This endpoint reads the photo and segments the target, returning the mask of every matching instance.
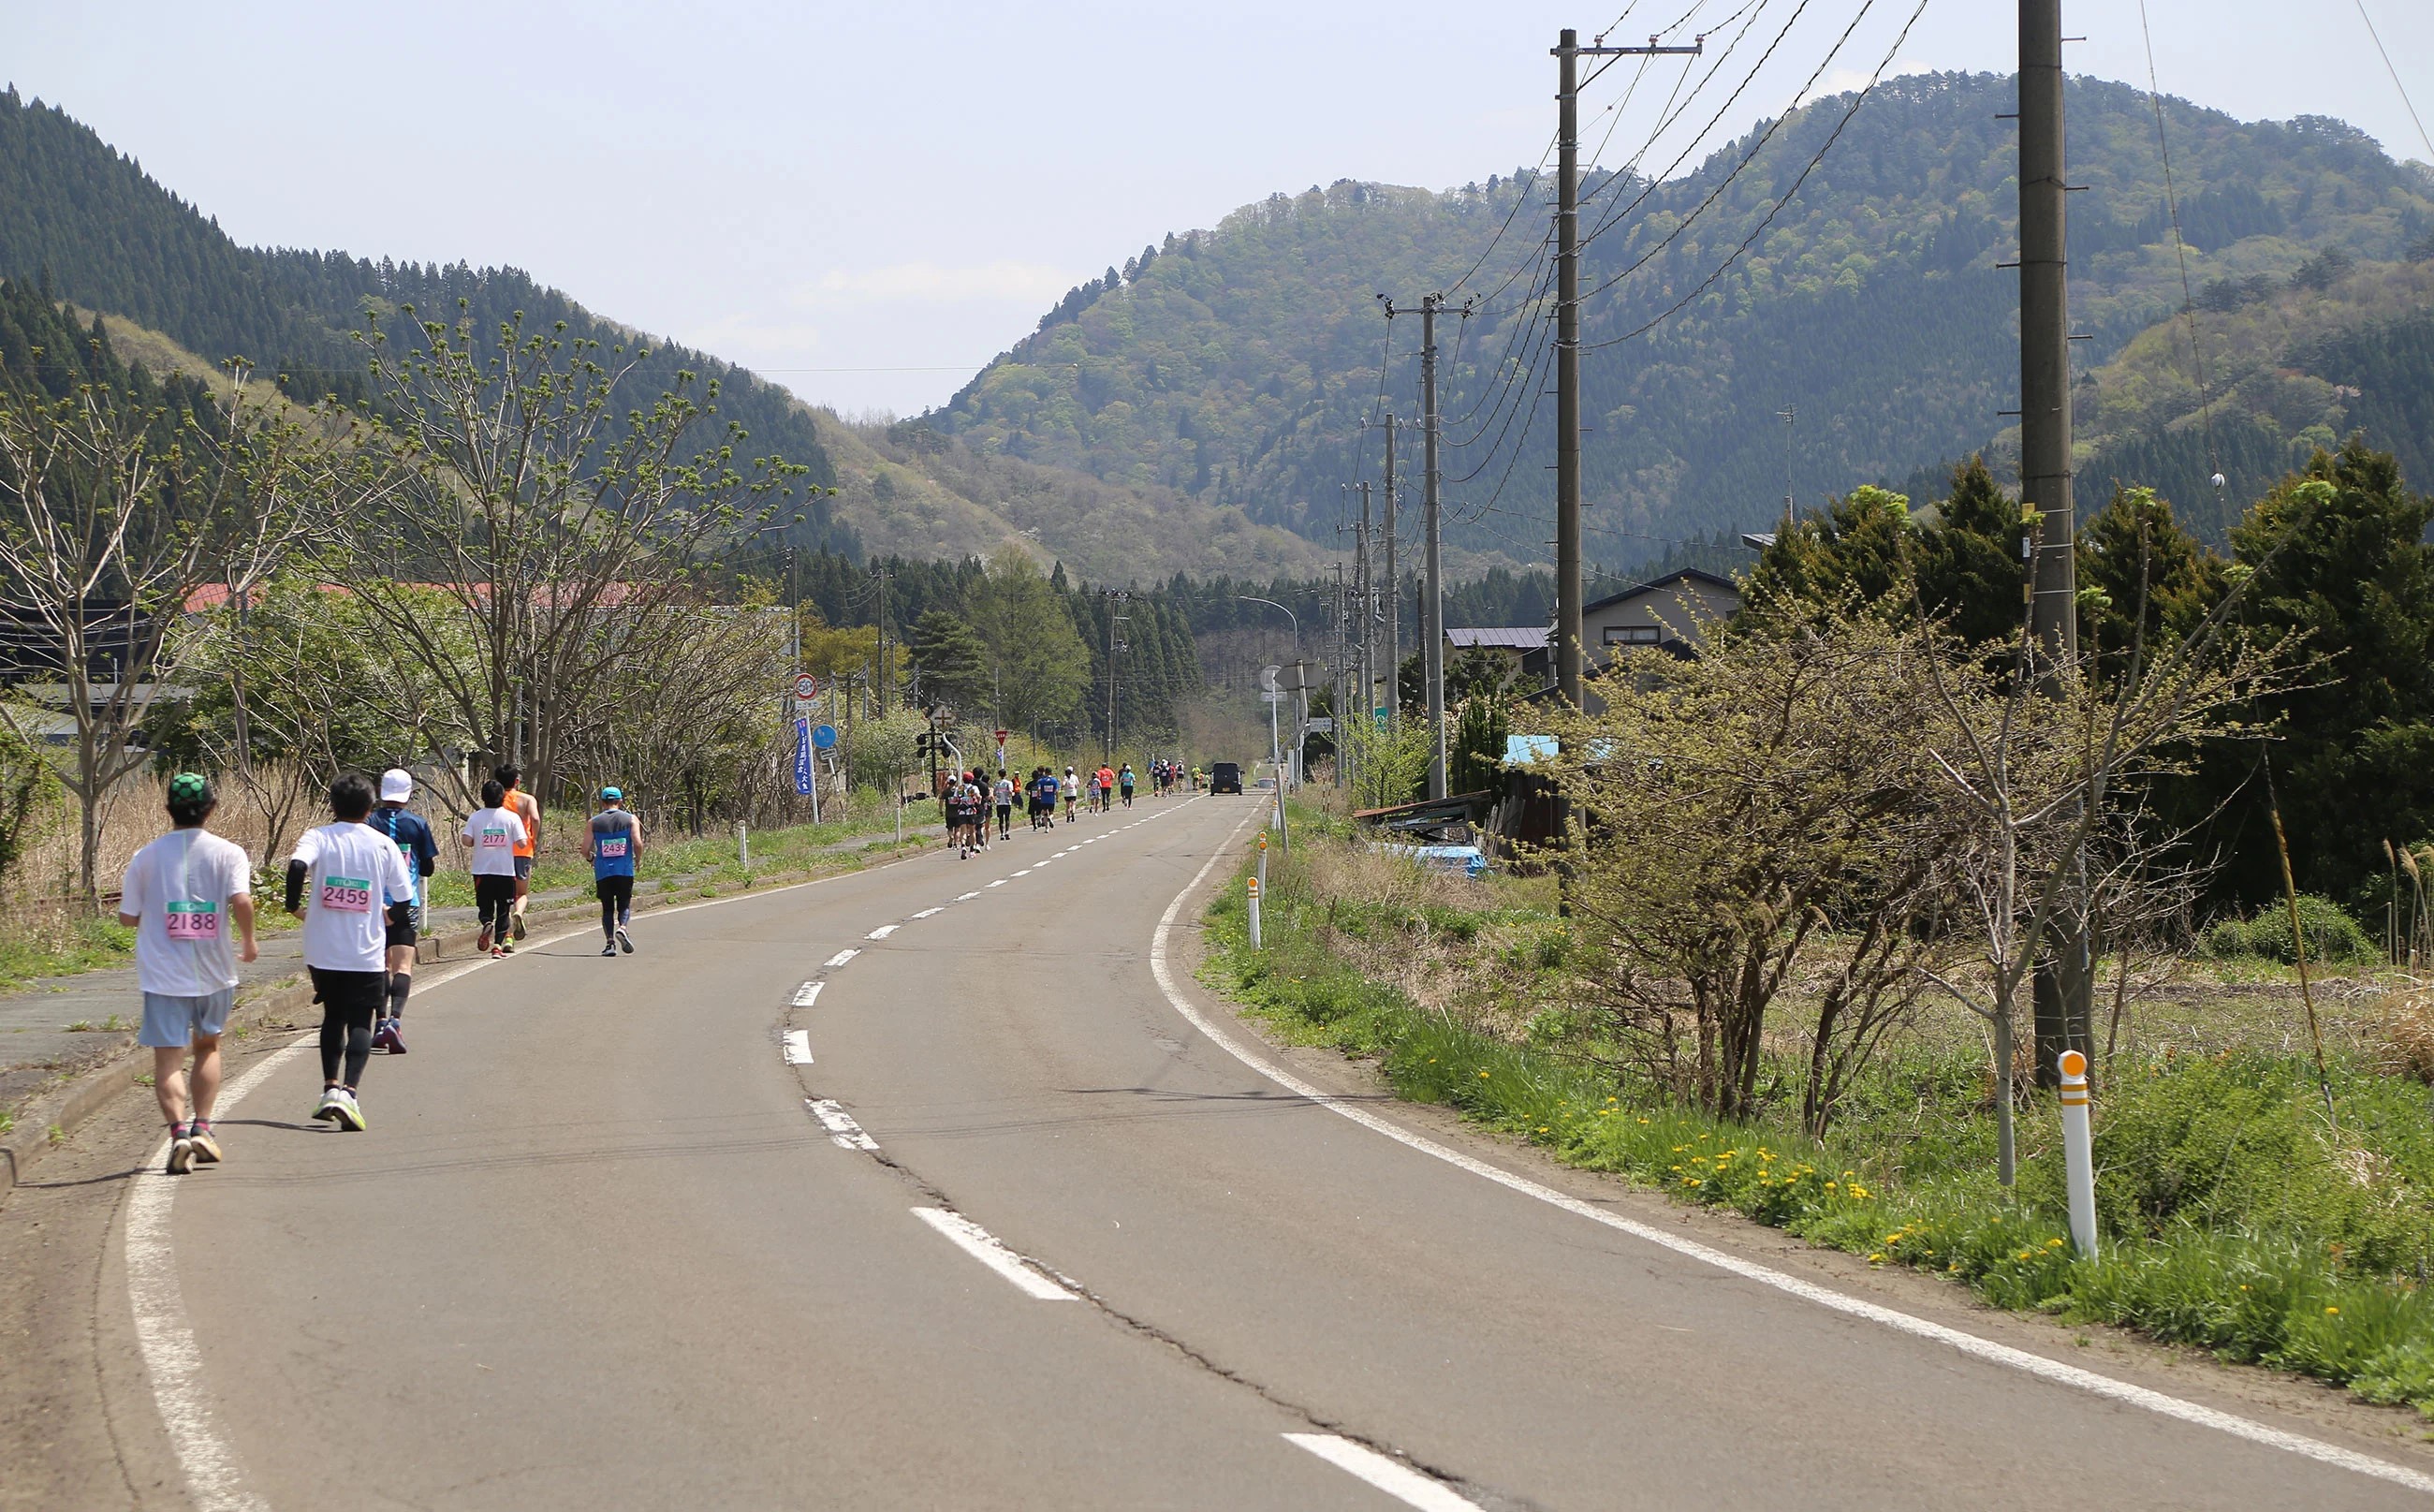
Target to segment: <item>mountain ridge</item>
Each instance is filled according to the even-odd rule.
[[[2014,220],[2009,76],[1941,74],[1890,79],[1869,97],[1829,96],[1757,129],[1665,183],[1602,174],[1584,192],[1593,227],[1625,196],[1639,201],[1586,251],[1584,286],[1615,285],[1585,307],[1584,416],[1591,555],[1626,561],[1698,535],[1763,527],[1780,516],[1786,482],[1804,504],[1866,481],[1897,481],[1980,450],[2004,462],[2003,409],[2016,408],[2016,284],[2006,272]],[[1523,562],[1544,552],[1550,416],[1531,411],[1546,383],[1542,239],[1531,204],[1544,178],[1531,172],[1445,192],[1349,181],[1244,205],[1208,229],[1176,234],[1071,293],[927,421],[986,453],[1020,456],[1241,506],[1251,519],[1331,540],[1342,482],[1379,472],[1361,427],[1383,392],[1409,417],[1411,329],[1379,319],[1378,292],[1408,300],[1432,287],[1492,293],[1484,312],[1443,337],[1448,542]],[[2434,181],[2339,121],[2250,122],[2168,97],[2161,102],[2195,278],[2287,277],[2326,247],[2363,261],[2395,259],[2434,223]],[[2149,94],[2131,85],[2074,77],[2065,100],[2073,145],[2073,307],[2083,364],[2096,367],[2178,309],[2180,289]],[[1459,281],[1508,217],[1516,226],[1468,289]]]

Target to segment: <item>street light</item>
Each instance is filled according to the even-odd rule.
[[[1297,702],[1296,738],[1294,747],[1296,761],[1292,765],[1296,775],[1299,770],[1307,723],[1307,694],[1306,679],[1300,673],[1301,661],[1299,650],[1297,615],[1288,607],[1276,601],[1249,595],[1236,595],[1237,601],[1251,602],[1275,608],[1287,614],[1292,626],[1292,636],[1297,682],[1303,683]],[[1282,791],[1286,774],[1279,770],[1277,777],[1279,796]],[[1275,706],[1271,703],[1273,727]]]

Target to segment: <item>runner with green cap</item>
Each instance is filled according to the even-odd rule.
[[[170,1130],[169,1174],[182,1175],[196,1163],[216,1163],[223,1158],[211,1121],[221,1079],[219,1039],[233,1003],[238,962],[257,959],[249,861],[242,849],[204,828],[217,801],[206,777],[182,772],[169,780],[166,804],[174,829],[136,852],[123,878],[118,920],[137,932],[135,953],[142,1006],[139,1042],[153,1049],[155,1096]],[[186,1058],[192,1050],[192,1121],[185,1117],[188,1088]]]
[[[600,810],[592,816],[586,835],[585,853],[593,866],[604,936],[603,956],[614,956],[621,948],[629,954],[635,950],[629,931],[631,900],[637,864],[643,848],[643,832],[637,816],[625,809],[622,789],[612,785],[600,789]]]

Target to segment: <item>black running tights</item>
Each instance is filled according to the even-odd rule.
[[[475,875],[474,880],[476,903],[481,928],[491,931],[494,942],[504,942],[506,938],[511,912],[515,900],[515,877],[509,876]]]
[[[609,876],[596,879],[595,887],[601,906],[601,919],[604,935],[612,938],[615,929],[629,919],[634,878],[630,876]]]
[[[337,971],[313,967],[307,969],[323,1010],[319,1046],[324,1079],[352,1088],[358,1085],[370,1053],[374,1022],[388,997],[386,972]]]

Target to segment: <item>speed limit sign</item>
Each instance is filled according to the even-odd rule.
[[[816,697],[818,693],[818,682],[815,676],[807,672],[797,674],[793,681],[793,695],[798,699],[808,701]]]

